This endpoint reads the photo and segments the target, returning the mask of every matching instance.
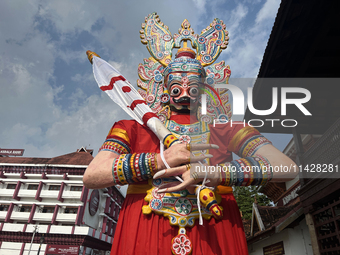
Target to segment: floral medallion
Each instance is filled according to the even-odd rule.
[[[182,232],[180,228],[179,234],[172,239],[171,249],[173,254],[176,255],[187,255],[191,254],[192,250],[192,243],[189,238],[185,233],[185,230],[183,231]]]

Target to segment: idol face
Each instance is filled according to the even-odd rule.
[[[167,83],[167,87],[170,95],[170,106],[173,111],[184,112],[188,112],[192,110],[195,111],[198,105],[200,93],[200,87],[203,85],[202,80],[200,75],[196,73],[186,72],[180,72],[174,73],[169,74]]]

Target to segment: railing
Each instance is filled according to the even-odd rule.
[[[320,250],[321,254],[339,254],[340,248],[340,233],[339,229],[340,211],[340,200],[339,196],[335,196],[333,201],[326,202],[319,206],[318,210],[312,214],[315,222],[315,228]]]
[[[72,232],[72,226],[62,226],[52,225],[51,224],[50,233],[63,234],[71,234]]]
[[[312,178],[340,178],[340,171],[339,167],[340,159],[340,117],[323,135],[308,151],[303,154],[303,160],[305,165],[310,169],[312,164],[321,166],[321,170],[326,170],[321,172],[315,171],[311,172],[303,171],[301,176],[304,178],[309,178],[309,180]],[[331,173],[329,166],[332,166],[334,171]],[[304,184],[308,183],[308,179],[307,179]]]
[[[11,216],[11,220],[20,221],[27,221],[29,218],[30,212],[12,212]]]
[[[61,175],[65,174],[74,175],[83,175],[85,171],[85,168],[80,168],[64,167],[60,167],[40,166],[31,166],[13,165],[15,166],[9,165],[0,165],[0,171],[2,171],[5,173],[20,173],[24,172],[27,174],[44,174],[42,173],[49,174],[54,174]]]
[[[78,202],[81,196],[82,191],[64,191],[63,194],[62,198],[67,199],[76,199]]]
[[[57,217],[56,221],[59,222],[64,223],[62,222],[67,222],[74,223],[76,219],[77,215],[78,214],[71,214],[63,213],[59,213],[57,216]]]
[[[18,195],[18,197],[23,198],[34,198],[37,192],[37,190],[32,190],[20,189]]]
[[[53,217],[53,213],[48,213],[36,212],[34,215],[33,220],[39,222],[51,222]]]
[[[7,214],[7,211],[0,211],[0,220],[3,222],[4,221]]]
[[[2,189],[1,192],[1,197],[12,197],[14,193],[15,190],[13,189]]]
[[[44,198],[57,199],[59,192],[60,191],[50,190],[42,190],[40,194],[40,197],[44,199]]]

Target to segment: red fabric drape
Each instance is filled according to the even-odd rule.
[[[148,204],[144,200],[145,194],[139,194],[137,195],[127,195],[120,214],[112,248],[111,255],[121,255],[119,254],[129,255],[150,254],[171,255],[171,241],[178,233],[179,228],[170,226],[168,219],[153,213],[150,215],[144,215],[141,210],[142,206]],[[239,210],[234,197],[232,194],[222,195],[223,219],[217,222],[213,217],[210,221],[204,220],[204,225],[200,226],[197,219],[193,228],[187,227],[187,234],[193,244],[193,255],[205,255],[216,254],[221,255],[225,254],[238,255],[248,254],[247,245]]]

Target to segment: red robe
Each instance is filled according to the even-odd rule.
[[[147,193],[135,194],[129,194],[130,187],[128,193],[121,209],[112,247],[111,254],[124,255],[152,254],[171,255],[171,244],[172,238],[176,236],[179,228],[170,225],[168,218],[154,213],[145,216],[142,212],[142,206],[148,204],[143,200]],[[208,221],[203,219],[204,225],[199,225],[197,220],[192,228],[186,226],[186,233],[193,245],[192,255],[226,254],[239,255],[248,254],[247,245],[241,217],[236,201],[232,193],[222,195],[222,201],[220,204],[223,208],[223,220],[217,220],[212,218]],[[147,128],[142,126],[135,121],[131,120],[124,120],[116,123],[111,130],[115,127],[126,131],[128,138],[123,139],[122,136],[114,138],[125,142],[129,147],[131,153],[159,152],[159,139]],[[210,129],[211,134],[209,143],[218,144],[220,149],[210,153],[214,155],[211,164],[229,162],[233,159],[231,153],[227,148],[229,143],[232,138],[239,130],[243,128],[243,125],[235,125],[231,128],[229,124],[222,124]],[[179,124],[186,124],[190,123],[188,115],[178,115],[171,118]],[[135,185],[142,184],[146,185],[146,182],[142,182]],[[113,137],[109,132],[108,139]]]

